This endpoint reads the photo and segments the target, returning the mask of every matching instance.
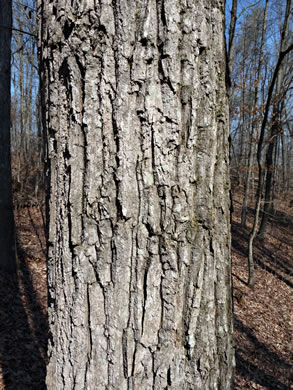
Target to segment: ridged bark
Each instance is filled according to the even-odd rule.
[[[69,2],[57,0],[40,2],[40,56],[45,95],[48,148],[48,166],[50,174],[48,271],[50,340],[47,385],[49,390],[70,389],[107,390],[154,389],[231,389],[233,368],[228,159],[228,104],[225,84],[224,1],[140,0]]]

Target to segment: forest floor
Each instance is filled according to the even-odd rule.
[[[255,247],[256,273],[256,284],[254,292],[247,287],[247,240],[253,211],[249,210],[247,230],[240,226],[240,215],[241,197],[236,195],[234,199],[234,208],[232,230],[232,251],[234,294],[236,368],[235,379],[235,390],[263,389],[270,390],[286,390],[293,389],[293,347],[292,342],[293,324],[293,208],[288,208],[288,202],[276,202],[276,218],[271,222],[263,242],[256,240]],[[45,242],[42,213],[38,207],[24,207],[15,212],[17,231],[19,266],[17,278],[11,280],[0,274],[0,390],[45,390],[46,345],[48,332],[47,319],[47,304]]]
[[[241,203],[241,195],[235,194],[233,201],[234,209],[232,227],[232,267],[234,294],[234,317],[236,364],[235,390],[257,389],[278,390],[286,390],[293,389],[293,208],[289,208],[289,200],[277,200],[275,206],[276,212],[269,224],[263,241],[256,239],[254,246],[254,255],[256,264],[255,277],[255,288],[253,292],[247,285],[248,271],[247,273],[248,237],[252,224],[253,210],[249,208],[248,219],[248,228],[241,227],[240,219]]]

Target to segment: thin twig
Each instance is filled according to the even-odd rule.
[[[14,31],[25,34],[29,35],[37,39],[37,36],[29,32],[21,30],[14,28],[7,27],[2,25],[0,25],[0,28],[2,28]]]

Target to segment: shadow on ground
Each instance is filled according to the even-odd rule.
[[[18,250],[19,260],[19,268],[17,276],[12,276],[1,274],[0,279],[0,360],[1,376],[0,389],[11,390],[41,390],[46,389],[45,382],[46,351],[48,328],[47,319],[39,303],[36,291],[34,290],[31,275],[26,262],[26,255],[21,246]]]
[[[236,346],[236,367],[240,375],[262,386],[268,390],[290,390],[290,388],[277,377],[275,377],[272,368],[278,369],[278,371],[283,370],[289,372],[293,369],[293,366],[281,360],[277,354],[269,349],[266,345],[258,340],[251,329],[244,325],[237,317],[234,322],[235,330],[239,331],[246,336],[248,343],[245,345]],[[253,362],[251,361],[251,357],[253,357]],[[257,364],[254,363],[256,359]]]
[[[279,390],[290,390],[293,382],[293,370],[292,355],[290,351],[290,337],[292,326],[290,321],[291,301],[293,282],[292,243],[293,237],[292,218],[284,212],[276,211],[273,217],[269,220],[267,232],[262,240],[256,237],[254,241],[254,256],[257,278],[254,292],[247,286],[248,268],[248,240],[250,229],[240,225],[241,202],[234,201],[235,211],[231,227],[232,235],[234,299],[235,316],[234,321],[235,328],[236,370],[236,390],[254,389]],[[247,212],[248,222],[251,227],[254,214],[253,208],[248,208]]]
[[[289,264],[287,258],[284,257],[277,248],[272,247],[272,243],[270,249],[266,245],[266,240],[260,240],[256,238],[254,242],[255,265],[260,267],[266,271],[278,277],[282,282],[286,283],[289,287],[293,288],[293,284],[287,276],[291,276],[293,273],[292,264]],[[249,232],[247,228],[242,227],[240,223],[233,222],[231,231],[232,233],[232,246],[235,251],[242,256],[246,258],[248,257],[248,238]]]

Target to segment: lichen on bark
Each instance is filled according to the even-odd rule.
[[[173,0],[109,1],[103,0],[99,2],[41,2],[40,49],[45,93],[50,183],[49,207],[50,211],[48,265],[50,338],[47,389],[215,389],[231,389],[233,364],[231,302],[228,152],[228,108],[224,77],[225,67],[223,24],[224,13],[222,1],[185,1]]]

